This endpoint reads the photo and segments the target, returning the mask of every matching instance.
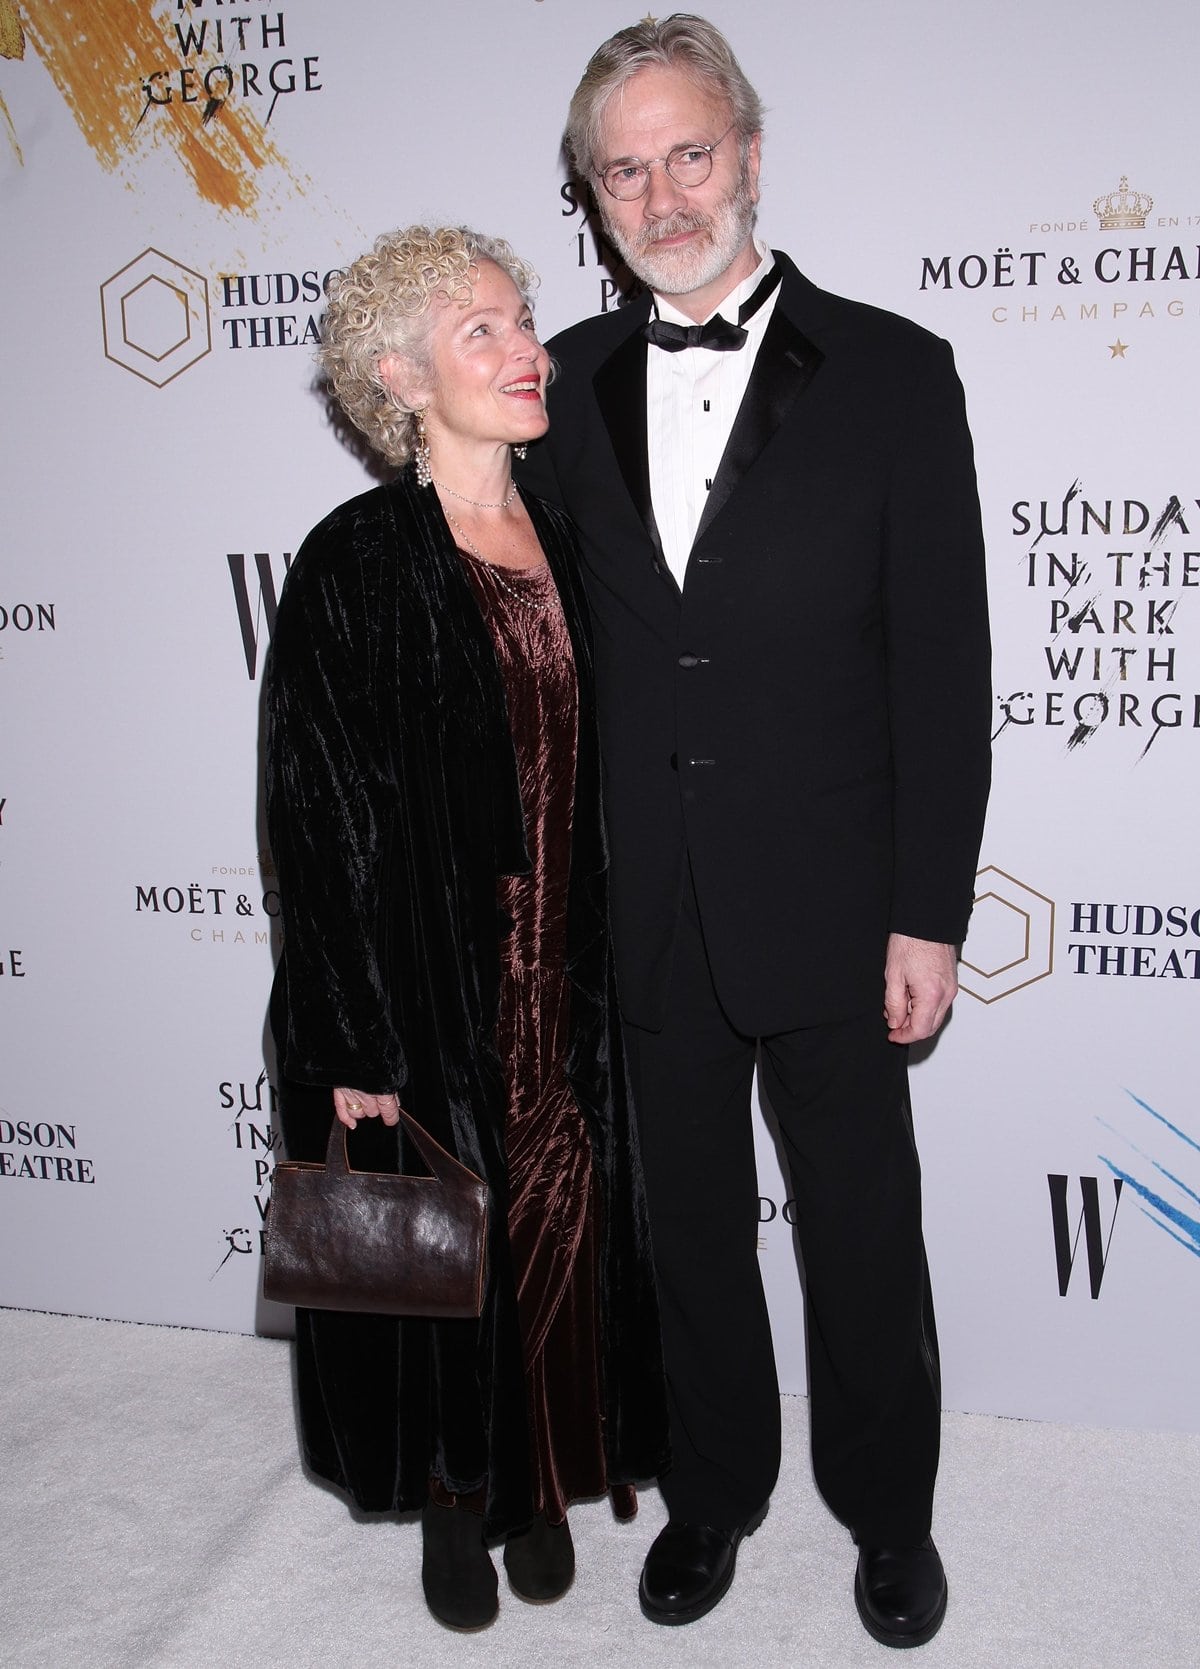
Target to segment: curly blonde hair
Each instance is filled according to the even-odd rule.
[[[436,297],[466,307],[473,297],[479,261],[489,259],[509,275],[528,306],[538,281],[532,267],[515,255],[508,242],[462,227],[430,228],[418,225],[380,235],[372,249],[331,280],[318,359],[341,409],[387,461],[401,467],[412,455],[416,434],[416,414],[380,376],[380,361],[392,353],[405,357],[424,376],[430,372],[428,345],[431,305]]]

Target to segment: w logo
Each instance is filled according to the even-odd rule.
[[[268,643],[273,632],[282,580],[291,566],[292,552],[282,554],[282,574],[277,586],[270,553],[256,552],[253,557],[258,579],[257,604],[252,608],[245,567],[245,553],[227,553],[227,559],[231,576],[249,679],[254,680],[257,670],[259,645],[264,624]]]
[[[1078,1179],[1083,1205],[1072,1236],[1068,1205],[1068,1176],[1049,1174],[1048,1179],[1060,1296],[1066,1297],[1082,1230],[1086,1252],[1092,1300],[1099,1297],[1123,1186],[1122,1178],[1113,1179],[1114,1203],[1106,1239],[1102,1229],[1099,1186],[1097,1177],[1082,1176]]]

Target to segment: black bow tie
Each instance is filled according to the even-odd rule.
[[[781,265],[777,262],[739,309],[737,324],[733,324],[718,313],[702,325],[683,326],[655,317],[642,328],[648,342],[666,351],[674,353],[689,348],[700,347],[722,352],[741,350],[749,336],[743,326],[757,312],[779,284],[782,276]]]
[[[673,354],[688,348],[702,347],[721,352],[741,350],[749,335],[746,330],[728,321],[718,313],[702,325],[682,326],[672,322],[656,318],[648,322],[643,329],[648,342]]]

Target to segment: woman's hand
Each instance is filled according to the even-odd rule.
[[[399,1122],[398,1098],[394,1093],[378,1095],[344,1087],[334,1087],[333,1098],[335,1116],[349,1129],[354,1130],[360,1117],[372,1118],[380,1117],[385,1125],[394,1126]]]

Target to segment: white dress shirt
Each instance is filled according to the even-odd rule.
[[[687,564],[706,499],[749,382],[758,351],[779,293],[777,287],[744,327],[749,337],[740,351],[718,351],[700,347],[668,352],[651,345],[647,349],[647,423],[649,478],[653,509],[666,561],[682,590]],[[755,270],[712,311],[735,323],[741,306],[775,264],[770,248],[756,239],[755,248],[760,258]],[[658,317],[687,327],[697,322],[673,308],[668,297],[654,297]]]

